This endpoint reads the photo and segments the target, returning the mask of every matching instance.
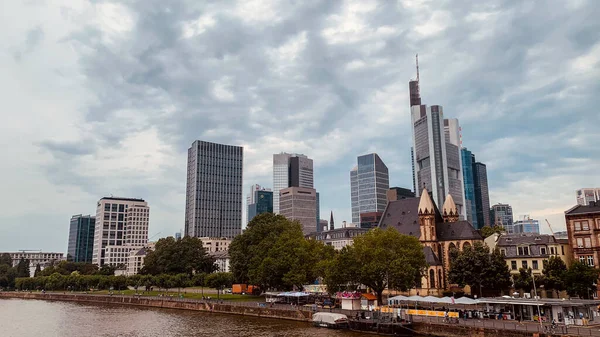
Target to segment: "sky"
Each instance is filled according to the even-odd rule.
[[[2,101],[0,131],[0,251],[35,249],[64,252],[67,248],[69,220],[72,215],[95,213],[96,202],[103,196],[143,197],[150,205],[150,236],[155,239],[173,234],[184,227],[187,150],[195,139],[244,146],[244,194],[254,183],[272,187],[272,154],[282,152],[303,153],[314,159],[315,186],[321,197],[321,219],[333,211],[336,223],[351,220],[349,172],[359,155],[376,152],[390,169],[390,186],[412,187],[410,156],[411,136],[407,81],[416,77],[415,56],[418,52],[423,104],[443,106],[446,118],[459,118],[463,144],[487,165],[491,204],[510,203],[516,216],[527,214],[540,221],[542,232],[549,232],[544,219],[551,221],[554,231],[564,229],[564,211],[576,204],[575,189],[600,186],[600,113],[600,5],[594,0],[542,1],[391,0],[373,1],[304,0],[183,1],[142,0],[120,1],[25,0],[1,2],[0,9],[0,96]]]

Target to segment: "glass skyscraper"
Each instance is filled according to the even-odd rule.
[[[220,144],[196,140],[188,150],[188,161],[186,199],[185,230],[186,235],[197,237],[223,237],[232,238],[242,233],[242,214],[243,188],[242,184],[243,168],[243,147]]]
[[[387,167],[376,153],[372,153],[357,157],[358,165],[350,171],[351,191],[352,217],[352,221],[355,225],[360,223],[360,216],[362,213],[383,212],[387,204],[387,192],[389,188],[389,175]]]
[[[465,196],[465,202],[467,219],[472,225],[476,229],[481,229],[478,224],[476,203],[475,192],[475,188],[473,172],[473,165],[474,157],[472,153],[467,148],[462,148],[461,150],[463,169],[463,176]]]
[[[490,216],[493,221],[493,225],[498,225],[504,227],[507,233],[511,234],[514,233],[513,222],[513,214],[512,207],[507,204],[502,204],[498,203],[500,204],[493,205],[491,211],[492,215]]]
[[[264,188],[251,191],[253,195],[251,199],[252,203],[248,204],[248,210],[247,219],[249,223],[256,215],[264,213],[273,213],[273,191]],[[253,186],[258,186],[257,184]]]
[[[93,254],[95,226],[95,217],[90,215],[85,216],[83,215],[73,215],[70,221],[69,240],[68,244],[67,261],[91,263]]]
[[[475,162],[475,159],[473,155],[473,174],[475,191],[476,209],[476,215],[479,228],[486,226],[492,226],[490,212],[489,190],[488,186],[487,171],[486,165],[480,162]]]

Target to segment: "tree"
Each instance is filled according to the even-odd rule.
[[[363,284],[371,288],[377,295],[378,303],[383,303],[382,294],[384,289],[388,288],[405,291],[420,284],[421,277],[424,273],[427,266],[421,243],[415,237],[401,234],[391,227],[385,230],[376,228],[360,236],[355,237],[353,245],[348,247],[340,254],[346,265],[350,265],[350,270],[346,273],[330,272],[328,277],[334,276],[343,283]],[[336,268],[333,264],[329,266]]]
[[[477,289],[481,297],[483,288],[489,289],[498,292],[510,286],[511,282],[510,277],[510,273],[502,255],[496,250],[490,253],[489,247],[480,242],[476,242],[471,246],[464,247],[462,251],[454,250],[450,252],[450,268],[448,274],[450,283],[455,283],[461,286],[469,285],[472,290]]]
[[[545,283],[545,287],[552,290],[555,290],[557,294],[557,297],[560,297],[560,292],[566,289],[565,279],[567,268],[565,264],[561,258],[556,256],[552,256],[546,262],[543,270],[543,274],[546,278]]]
[[[358,266],[353,257],[349,246],[346,246],[336,253],[332,259],[323,261],[320,263],[325,265],[324,269],[325,269],[323,280],[330,294],[333,294],[338,291],[350,290],[355,291],[359,285],[358,280]]]
[[[598,276],[600,271],[579,261],[574,261],[565,273],[565,281],[567,293],[571,296],[578,296],[581,298],[591,298],[591,295],[597,290],[595,285],[598,280]]]
[[[9,253],[3,253],[1,254],[0,255],[0,267],[1,265],[5,265],[11,267],[12,267],[12,259]]]
[[[233,278],[232,273],[224,272],[218,272],[210,274],[206,278],[206,285],[211,288],[218,289],[218,297],[221,290],[227,287],[232,287]]]
[[[41,276],[42,271],[41,268],[40,264],[37,264],[35,269],[34,276],[34,277],[38,277]]]
[[[494,234],[500,234],[504,232],[505,231],[504,227],[495,225],[492,227],[491,227],[487,225],[483,227],[482,227],[480,231],[481,235],[485,238],[486,238]]]
[[[526,269],[524,268],[520,268],[518,274],[513,275],[513,285],[515,289],[518,289],[523,291],[524,292],[530,293],[533,288],[533,281],[530,268]]]
[[[144,266],[140,272],[142,274],[148,274],[152,275],[167,274],[174,275],[184,273],[191,277],[196,273],[204,272],[209,273],[216,270],[215,259],[207,254],[206,249],[202,246],[202,241],[198,238],[187,236],[180,240],[176,240],[172,237],[165,238],[161,239],[157,242],[154,250],[149,251],[144,261]]]

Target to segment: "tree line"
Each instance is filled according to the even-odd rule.
[[[20,259],[17,265],[13,267],[13,261],[9,253],[4,253],[0,255],[0,289],[9,288],[14,288],[15,279],[19,277],[29,277],[30,275],[29,267],[30,263],[29,260],[24,259]]]

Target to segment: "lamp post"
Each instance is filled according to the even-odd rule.
[[[542,325],[541,315],[540,306],[538,300],[537,291],[535,283],[535,278],[531,269],[530,270],[530,274],[532,278],[534,290],[534,294],[537,306],[538,312],[538,319],[540,324],[540,328]]]

